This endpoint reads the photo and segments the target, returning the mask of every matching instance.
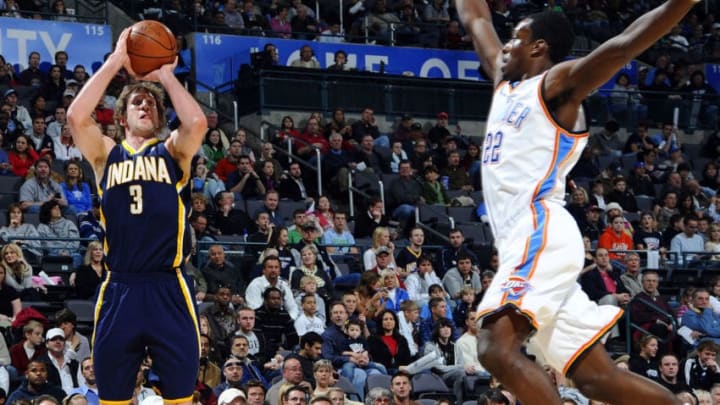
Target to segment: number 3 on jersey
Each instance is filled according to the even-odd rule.
[[[499,162],[503,138],[503,133],[499,131],[494,134],[487,134],[484,144],[482,164],[493,164]]]
[[[129,191],[131,199],[130,208],[130,213],[134,215],[138,215],[142,214],[143,210],[142,185],[129,185]]]

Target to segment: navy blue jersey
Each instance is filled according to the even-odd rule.
[[[111,149],[100,184],[101,208],[101,219],[106,229],[105,250],[108,269],[114,272],[155,272],[180,267],[189,249],[186,219],[189,205],[185,191],[188,177],[175,162],[163,142],[154,139],[136,151],[124,141]]]

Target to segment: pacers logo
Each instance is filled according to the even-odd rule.
[[[524,278],[519,276],[510,276],[507,281],[501,284],[501,290],[504,292],[509,292],[511,295],[516,296],[522,295],[528,291],[532,289],[532,287],[528,281]]]

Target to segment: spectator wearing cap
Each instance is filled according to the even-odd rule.
[[[66,355],[66,341],[65,334],[61,328],[50,328],[46,334],[46,353],[41,356],[39,360],[45,363],[47,368],[48,382],[63,389],[68,394],[75,388],[79,386],[77,377],[79,366],[78,362]]]
[[[597,242],[600,236],[603,232],[605,228],[605,224],[602,218],[602,214],[604,211],[596,205],[591,205],[587,207],[584,220],[579,225],[582,234],[588,236],[592,242]]]
[[[70,89],[66,89],[63,93],[62,102],[62,106],[66,109],[68,109],[70,105],[74,100],[76,93],[76,92]]]
[[[217,405],[245,405],[247,401],[246,395],[241,389],[235,388],[228,388],[222,392],[218,398]]]
[[[243,370],[243,363],[238,359],[231,355],[223,364],[223,371],[224,381],[215,387],[213,387],[213,392],[218,399],[225,391],[232,389],[242,390]],[[232,396],[232,393],[227,396]]]
[[[653,181],[647,172],[645,163],[642,161],[638,161],[634,163],[633,168],[627,179],[627,185],[635,196],[648,196],[654,198],[656,197],[654,185]]]
[[[19,103],[18,102],[18,95],[15,89],[10,88],[4,92],[4,101],[11,106],[11,118],[18,122],[22,125],[22,130],[25,131],[32,127],[32,119],[28,110],[28,109]]]
[[[411,129],[414,121],[413,117],[409,114],[404,114],[401,119],[395,131],[390,138],[391,144],[399,141],[403,145],[407,143],[411,140]]]
[[[437,118],[436,123],[428,132],[428,139],[436,148],[439,144],[440,146],[444,140],[451,136],[448,126],[449,115],[445,112],[439,112],[436,117]]]
[[[628,187],[626,178],[622,176],[618,176],[613,179],[613,189],[607,196],[607,201],[611,203],[615,202],[621,205],[626,212],[637,213],[638,209],[635,197]]]

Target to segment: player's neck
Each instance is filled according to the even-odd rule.
[[[132,148],[135,150],[139,150],[145,144],[156,139],[156,136],[137,136],[130,134],[126,134],[125,142]]]

